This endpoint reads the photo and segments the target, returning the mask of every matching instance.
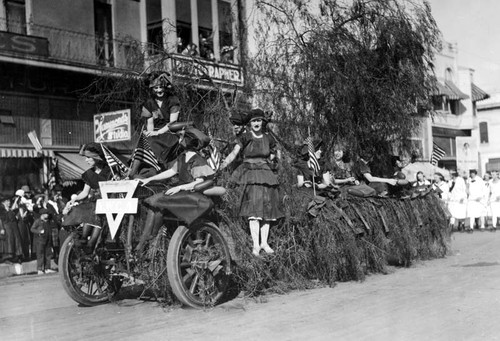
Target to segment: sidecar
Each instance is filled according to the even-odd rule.
[[[135,250],[145,221],[144,199],[167,188],[160,186],[139,187],[137,181],[108,181],[100,183],[102,198],[96,202],[96,214],[104,214],[107,222],[101,227],[95,226],[77,226],[61,247],[59,262],[59,270],[64,288],[71,298],[82,305],[90,306],[107,302],[114,295],[118,292],[125,281],[141,278],[141,270],[152,262],[158,276],[167,273],[169,283],[173,293],[183,304],[196,308],[208,307],[219,303],[226,293],[231,272],[231,256],[226,238],[219,228],[220,221],[214,209],[214,203],[226,191],[221,187],[217,187],[208,181],[196,187],[195,191],[172,196],[174,205],[172,211],[162,211],[161,227],[156,232],[155,240],[164,241],[166,251],[153,257],[145,255]],[[209,208],[201,212],[199,216],[187,214],[188,218],[184,220],[182,212],[191,212],[190,207],[198,202],[210,203]],[[186,196],[183,202],[182,194]]]

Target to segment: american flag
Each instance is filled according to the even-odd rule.
[[[42,146],[37,136],[37,134],[35,130],[31,130],[33,131],[28,132],[28,137],[33,145],[35,149],[37,152],[41,152],[42,150]]]
[[[49,162],[49,173],[48,186],[51,191],[60,180],[59,172],[58,167],[58,159],[56,158],[50,158],[48,162]]]
[[[151,146],[143,132],[141,132],[138,143],[134,151],[131,159],[140,161],[146,163],[160,172],[161,168],[156,158],[156,157],[151,148]]]
[[[308,137],[307,140],[308,149],[309,159],[307,162],[309,168],[313,170],[314,174],[315,175],[319,175],[320,171],[320,166],[318,160],[316,156],[315,151],[313,140],[311,137]]]
[[[221,162],[221,154],[218,149],[215,145],[214,143],[211,143],[208,148],[209,150],[209,156],[207,160],[208,163],[211,168],[215,171],[219,169]]]
[[[101,144],[102,148],[106,161],[108,164],[110,168],[115,167],[117,167],[122,176],[128,172],[128,167],[115,155],[104,145]]]
[[[210,139],[210,143],[208,147],[209,154],[207,160],[208,165],[215,171],[219,171],[218,170],[220,166],[222,157],[218,149],[215,144],[215,140],[214,140],[212,135],[209,130],[208,135]]]
[[[437,165],[438,161],[442,159],[445,155],[446,154],[445,151],[434,142],[433,145],[433,149],[431,157],[431,161],[430,163],[435,166]]]

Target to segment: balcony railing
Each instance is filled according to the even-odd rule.
[[[104,67],[142,71],[144,64],[143,50],[145,50],[141,43],[133,39],[111,39],[106,36],[97,36],[75,31],[66,30],[32,23],[28,24],[10,21],[6,24],[5,19],[0,19],[0,27],[5,28],[12,33],[26,32],[28,26],[31,37],[47,38],[49,46],[49,57],[39,56],[38,58],[57,62],[79,64],[92,67]],[[3,49],[2,54],[16,52]]]

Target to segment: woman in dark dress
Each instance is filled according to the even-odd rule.
[[[237,156],[241,152],[243,156],[243,162],[235,171],[232,176],[233,181],[244,187],[243,191],[239,214],[243,217],[248,218],[250,230],[253,242],[253,255],[258,256],[262,248],[266,253],[274,253],[267,240],[271,221],[275,221],[283,216],[279,206],[280,201],[278,187],[279,183],[277,176],[272,170],[269,164],[275,157],[276,149],[276,141],[272,136],[262,131],[263,123],[266,119],[264,113],[261,109],[253,109],[248,116],[251,130],[238,137],[237,144],[221,165],[221,170],[233,162]],[[261,238],[261,242],[259,245],[259,233]]]
[[[63,219],[62,226],[78,225],[82,223],[97,226],[101,226],[101,219],[95,213],[96,200],[100,198],[99,182],[110,180],[112,174],[110,168],[104,160],[104,156],[101,146],[96,143],[89,143],[82,148],[80,155],[84,156],[86,161],[91,168],[86,171],[82,174],[82,179],[85,183],[82,191],[78,194],[72,196],[63,213],[67,214]],[[66,212],[70,209],[69,214]]]
[[[148,99],[143,105],[141,115],[146,121],[144,134],[147,136],[153,151],[161,165],[164,165],[172,160],[176,155],[175,149],[178,144],[178,137],[169,130],[169,125],[177,121],[179,117],[180,106],[180,102],[178,97],[172,93],[172,86],[166,74],[162,74],[150,81],[149,87],[152,91],[152,98]]]
[[[18,229],[16,213],[11,208],[11,199],[8,197],[0,197],[0,217],[1,223],[0,230],[0,250],[1,260],[18,261],[21,256],[22,258],[22,249],[19,231]]]

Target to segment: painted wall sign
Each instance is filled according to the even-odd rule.
[[[227,64],[221,64],[200,59],[194,59],[180,55],[174,55],[172,58],[172,72],[178,76],[202,77],[206,74],[216,83],[221,83],[234,84],[242,86],[243,84],[243,75],[240,67]]]
[[[124,110],[116,111],[98,114],[94,115],[94,141],[100,143],[105,142],[126,141],[131,139],[131,112],[129,108]]]
[[[10,52],[25,54],[33,54],[48,57],[49,55],[49,48],[48,39],[39,37],[32,36],[22,35],[6,32],[0,32],[0,53],[7,51]]]

